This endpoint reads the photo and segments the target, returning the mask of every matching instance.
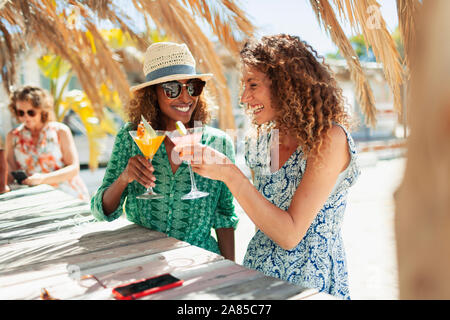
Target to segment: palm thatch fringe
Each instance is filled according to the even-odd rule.
[[[119,59],[108,46],[94,23],[93,17],[109,20],[113,24],[129,34],[141,51],[151,43],[146,37],[135,33],[130,26],[134,23],[124,12],[125,8],[118,7],[112,0],[67,0],[68,7],[51,0],[17,0],[15,1],[2,1],[0,9],[0,33],[2,37],[0,44],[0,72],[7,92],[14,81],[15,73],[15,63],[17,56],[26,45],[34,46],[39,44],[59,55],[71,63],[84,89],[94,105],[100,117],[102,113],[101,101],[95,89],[105,83],[118,91],[123,101],[128,100],[130,94],[125,73]],[[252,36],[255,28],[234,0],[220,0],[213,3],[202,0],[175,0],[159,1],[131,0],[132,4],[148,25],[152,22],[173,40],[185,42],[190,48],[197,59],[199,70],[215,73],[215,79],[208,87],[219,106],[219,120],[221,128],[234,128],[234,121],[229,93],[227,88],[223,69],[211,42],[197,25],[195,18],[200,18],[207,22],[222,44],[236,57],[244,39]],[[394,41],[387,30],[385,21],[378,10],[380,6],[377,0],[333,0],[333,7],[330,0],[310,0],[319,21],[337,45],[346,59],[356,86],[358,100],[369,125],[375,125],[375,111],[373,95],[363,73],[359,61],[345,36],[337,17],[348,22],[355,33],[363,33],[367,46],[371,46],[378,62],[382,63],[387,81],[394,95],[394,108],[400,114],[402,110],[402,87],[405,71]],[[415,40],[414,26],[417,12],[421,6],[420,0],[397,0],[398,12],[402,36],[407,52],[405,63],[411,65],[411,47]]]
[[[404,70],[401,63],[401,59],[394,41],[386,27],[386,24],[379,10],[380,6],[376,0],[353,0],[353,6],[354,10],[353,14],[358,22],[358,26],[361,27],[363,36],[367,41],[367,45],[372,47],[376,59],[383,64],[383,68],[386,79],[394,95],[394,108],[400,115],[402,112],[402,85],[404,78]],[[338,2],[343,0],[334,0]]]
[[[402,112],[403,98],[402,91],[402,87],[405,71],[402,65],[400,55],[396,48],[395,43],[387,29],[386,24],[379,10],[380,4],[375,0],[333,0],[335,6],[340,18],[349,22],[352,31],[358,34],[362,33],[366,41],[366,45],[372,47],[375,56],[378,62],[382,63],[385,76],[394,96],[394,108],[400,115]],[[323,19],[322,15],[318,15],[319,20]],[[317,7],[312,0],[313,7]],[[315,1],[323,4],[320,0]],[[322,22],[326,25],[326,21]],[[335,42],[338,46],[340,44]]]
[[[422,8],[422,3],[418,0],[397,0],[397,10],[399,23],[399,27],[405,49],[405,59],[404,63],[408,68],[410,70],[411,63],[410,58],[412,50],[412,46],[415,42],[417,30],[416,31],[417,13]]]
[[[311,0],[311,4],[315,12],[320,23],[322,23],[325,30],[331,37],[333,41],[338,47],[341,53],[346,60],[350,71],[351,77],[355,84],[358,102],[362,110],[366,117],[366,122],[368,125],[375,126],[376,122],[376,111],[375,102],[371,88],[365,76],[358,58],[350,42],[341,27],[330,4],[327,0]]]
[[[133,23],[124,10],[129,8],[120,8],[110,0],[67,0],[67,7],[50,0],[17,0],[15,1],[2,1],[0,9],[0,65],[2,78],[5,89],[9,94],[11,85],[15,83],[16,77],[15,65],[17,57],[24,49],[26,45],[30,47],[43,47],[67,60],[71,65],[83,89],[91,101],[98,117],[102,117],[103,108],[97,88],[105,84],[118,91],[122,102],[126,103],[130,97],[129,84],[119,56],[110,49],[97,27],[94,19],[98,18],[108,20],[129,34],[140,50],[144,50],[151,43],[144,35],[136,34],[130,27]],[[197,60],[199,69],[214,73],[215,81],[208,85],[219,107],[219,123],[222,128],[235,128],[230,95],[227,88],[223,69],[210,41],[196,23],[194,16],[198,15],[210,23],[212,30],[232,55],[237,56],[241,39],[253,36],[254,28],[245,15],[232,0],[222,0],[215,3],[218,13],[213,12],[211,5],[201,0],[184,0],[156,1],[135,0],[131,1],[138,13],[143,15],[147,23],[150,18],[160,29],[165,31],[172,39],[184,42],[189,46]]]
[[[10,34],[4,26],[0,24],[0,31],[3,35],[3,39],[0,39],[0,65],[1,69],[0,71],[1,77],[4,82],[4,86],[8,88],[12,86],[16,81],[17,77],[16,64],[16,53],[24,50],[25,44],[22,39],[18,35]]]
[[[244,31],[243,35],[249,35],[253,34],[255,28],[251,22],[246,16],[244,12],[232,1],[226,0],[222,0],[223,7],[215,12],[212,12],[211,8],[207,5],[205,1],[191,0],[185,0],[184,2],[190,6],[195,14],[205,19],[212,28],[214,32],[218,37],[223,45],[234,55],[237,55],[241,48],[240,36],[234,37],[233,34],[236,30],[242,30]],[[220,14],[225,11],[228,14]]]

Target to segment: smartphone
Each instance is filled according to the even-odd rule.
[[[15,170],[17,171],[12,171],[11,173],[19,185],[20,184],[21,184],[23,180],[24,180],[28,177],[25,171],[23,170]]]
[[[149,278],[140,280],[130,283],[113,288],[112,292],[115,298],[123,300],[131,300],[135,299],[151,294],[172,288],[180,286],[183,284],[183,280],[181,280],[169,274],[165,274]]]

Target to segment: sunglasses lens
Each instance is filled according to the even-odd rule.
[[[205,82],[200,80],[195,80],[193,81],[188,83],[187,88],[189,95],[195,97],[200,95],[205,85]]]
[[[171,99],[175,99],[176,98],[180,95],[182,87],[180,83],[176,82],[170,82],[161,84],[161,85],[167,97]]]
[[[181,92],[183,86],[186,86],[187,91],[190,96],[195,97],[199,96],[201,94],[206,82],[196,79],[189,82],[185,85],[184,85],[177,81],[169,82],[161,84],[166,96],[170,99],[174,99],[180,96]]]
[[[33,117],[36,115],[36,111],[32,110],[28,110],[26,113],[28,116]],[[21,117],[25,116],[25,111],[22,110],[18,110],[17,113],[19,117]]]

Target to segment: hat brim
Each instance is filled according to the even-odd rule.
[[[163,77],[134,86],[130,87],[130,91],[134,92],[143,88],[153,85],[170,81],[176,80],[193,79],[198,78],[205,81],[213,77],[213,74],[207,73],[209,74],[180,74]]]

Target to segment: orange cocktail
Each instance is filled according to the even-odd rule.
[[[149,134],[145,129],[144,131],[143,125],[139,124],[137,131],[129,131],[129,133],[135,142],[146,159],[151,162],[154,156],[159,148],[165,137],[165,131],[156,130],[152,130],[152,134]],[[146,192],[142,194],[137,196],[136,198],[141,199],[155,199],[162,198],[165,196],[155,193],[152,188],[153,187],[148,187]]]
[[[148,136],[148,139],[140,138],[139,137],[133,138],[136,143],[146,159],[149,160],[153,159],[153,157],[159,148],[165,137],[165,135],[160,135],[162,136],[157,136],[152,138]]]

